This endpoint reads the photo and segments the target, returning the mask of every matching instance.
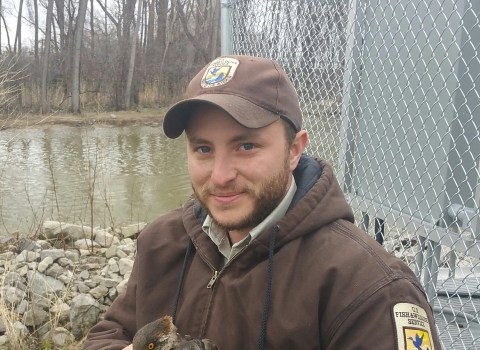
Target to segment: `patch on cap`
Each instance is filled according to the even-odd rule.
[[[431,329],[427,315],[423,308],[414,304],[408,303],[397,303],[393,308],[393,314],[397,337],[398,350],[434,350],[434,345],[431,339]]]
[[[232,79],[239,64],[239,62],[237,59],[226,57],[220,57],[211,62],[207,68],[203,77],[201,81],[201,86],[204,88],[210,88],[219,86],[223,85],[227,83]]]

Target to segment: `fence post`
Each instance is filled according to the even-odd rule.
[[[227,55],[232,53],[232,36],[231,13],[231,7],[230,0],[220,0],[221,10],[221,55]]]
[[[364,13],[358,0],[351,0],[349,4],[348,21],[346,32],[345,70],[343,78],[343,88],[340,137],[341,143],[339,154],[339,166],[338,179],[342,186],[345,192],[350,193],[354,191],[353,184],[354,154],[355,154],[355,134],[357,126],[357,120],[359,112],[359,100],[361,73],[361,66],[363,39],[362,27],[364,20]]]

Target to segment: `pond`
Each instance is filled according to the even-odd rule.
[[[184,136],[172,141],[164,135],[161,126],[131,126],[127,127],[82,127],[39,129],[6,130],[0,132],[0,237],[17,232],[27,235],[35,234],[46,219],[89,225],[93,219],[94,226],[115,227],[140,221],[148,222],[172,209],[180,207],[192,192],[188,174]]]

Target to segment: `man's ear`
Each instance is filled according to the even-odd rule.
[[[308,143],[308,135],[306,131],[302,130],[297,133],[292,145],[290,149],[289,162],[290,167],[290,171],[292,171],[296,168],[300,158],[304,150]]]

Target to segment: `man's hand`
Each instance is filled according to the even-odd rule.
[[[124,350],[133,350],[133,345],[132,344],[128,346],[123,349]]]

